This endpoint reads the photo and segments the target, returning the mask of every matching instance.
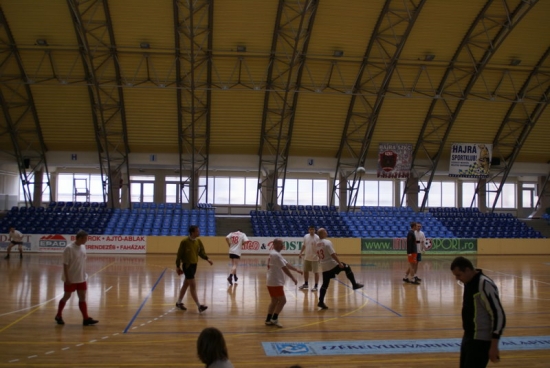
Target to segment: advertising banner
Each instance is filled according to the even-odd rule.
[[[137,253],[146,253],[146,236],[116,235],[89,235],[86,245],[87,253],[120,253],[124,254]],[[62,252],[66,246],[75,240],[75,235],[57,234],[32,234],[23,236],[23,252]],[[7,233],[0,235],[0,250],[6,251],[7,246],[9,243],[7,239]],[[18,248],[13,246],[12,251],[18,252]]]
[[[426,253],[439,254],[477,254],[477,239],[442,238],[426,239],[431,242],[432,246]],[[389,238],[381,238],[377,239],[373,238],[361,238],[361,254],[391,254],[406,253],[406,238],[397,238],[393,239]]]
[[[379,143],[379,149],[378,162],[377,177],[382,178],[408,178],[410,175],[410,171],[412,160],[413,144],[397,143]]]
[[[273,248],[273,237],[249,237],[249,242],[243,244],[242,249],[242,254],[263,254],[268,255]],[[281,237],[284,243],[285,247],[282,251],[283,254],[299,254],[302,247],[303,241],[303,237]]]
[[[492,144],[476,143],[454,143],[451,147],[451,152],[449,170],[449,176],[454,177],[479,178],[486,178],[489,176],[489,172],[492,156]]]

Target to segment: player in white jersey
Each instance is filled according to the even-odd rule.
[[[303,268],[304,276],[304,284],[298,288],[303,290],[308,289],[309,273],[310,271],[314,273],[315,286],[310,290],[314,291],[318,291],[319,274],[318,270],[319,266],[319,259],[316,252],[316,244],[319,240],[319,236],[315,234],[315,226],[309,226],[308,231],[310,232],[304,236],[303,244],[299,256],[300,258],[305,253]]]
[[[331,279],[336,277],[343,269],[346,273],[346,277],[351,281],[353,290],[355,290],[363,287],[364,285],[356,282],[355,278],[350,266],[340,261],[333,247],[332,242],[327,239],[328,235],[326,229],[320,228],[318,232],[320,240],[316,245],[317,253],[323,273],[323,283],[321,287],[319,298],[318,307],[322,309],[328,309],[324,302],[324,299]]]
[[[12,225],[9,229],[9,232],[8,237],[10,241],[10,243],[7,248],[7,254],[4,259],[8,259],[10,258],[10,254],[11,248],[17,245],[18,245],[18,249],[20,254],[20,259],[22,259],[22,253],[23,235],[20,231],[16,230]]]
[[[237,267],[241,256],[242,249],[242,245],[248,242],[249,240],[245,233],[244,233],[239,229],[238,231],[232,232],[226,236],[226,241],[228,245],[229,249],[229,258],[231,259],[232,265],[231,271],[227,279],[230,285],[233,285],[233,279],[235,283],[239,280],[236,274]]]
[[[278,316],[286,303],[286,297],[284,292],[285,274],[290,277],[294,284],[298,284],[296,278],[291,274],[290,270],[292,270],[302,274],[302,272],[287,262],[280,253],[284,246],[282,239],[276,238],[273,242],[273,250],[270,251],[268,262],[267,283],[267,287],[271,298],[271,302],[268,308],[268,313],[264,324],[269,326],[273,325],[282,328],[283,326],[279,323]]]
[[[415,236],[417,249],[417,255],[416,272],[417,275],[418,271],[418,262],[420,262],[422,258],[422,255],[425,251],[425,245],[426,239],[425,235],[422,230],[421,231],[422,226],[420,222],[416,222]],[[417,281],[421,281],[421,279],[417,277]]]

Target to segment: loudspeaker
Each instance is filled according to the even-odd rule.
[[[29,169],[30,167],[30,159],[28,158],[24,158],[23,161],[25,169]]]
[[[493,157],[491,160],[491,166],[499,166],[501,162],[500,158],[497,157]]]

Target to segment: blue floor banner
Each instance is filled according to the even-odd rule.
[[[461,338],[453,338],[451,339],[394,340],[368,340],[346,341],[290,342],[262,342],[266,356],[308,356],[325,355],[400,354],[443,353],[458,353],[460,349]],[[525,336],[521,337],[502,337],[499,347],[501,351],[524,350],[545,350],[550,349],[550,336]]]

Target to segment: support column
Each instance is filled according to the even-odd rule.
[[[32,205],[33,207],[37,207],[41,206],[42,202],[42,196],[43,176],[44,170],[45,169],[41,168],[39,169],[35,169],[34,174],[34,181],[33,200]]]
[[[339,211],[342,212],[346,212],[348,209],[348,183],[347,176],[343,174],[340,174],[339,181]]]
[[[165,197],[166,189],[166,179],[165,173],[160,173],[156,172],[155,174],[154,193],[154,202],[158,203],[162,203],[166,202],[166,195]]]
[[[415,212],[418,212],[419,208],[418,203],[418,198],[420,190],[419,185],[418,178],[413,177],[409,178],[409,185],[405,190],[407,191],[406,193],[407,197],[406,202],[407,206],[412,208]]]
[[[111,180],[109,184],[108,191],[113,194],[108,196],[108,208],[121,208],[120,200],[120,196],[121,182],[122,176],[120,171],[113,171],[110,176]]]
[[[478,205],[479,211],[483,213],[487,213],[487,200],[486,183],[486,179],[480,179],[478,183]]]

